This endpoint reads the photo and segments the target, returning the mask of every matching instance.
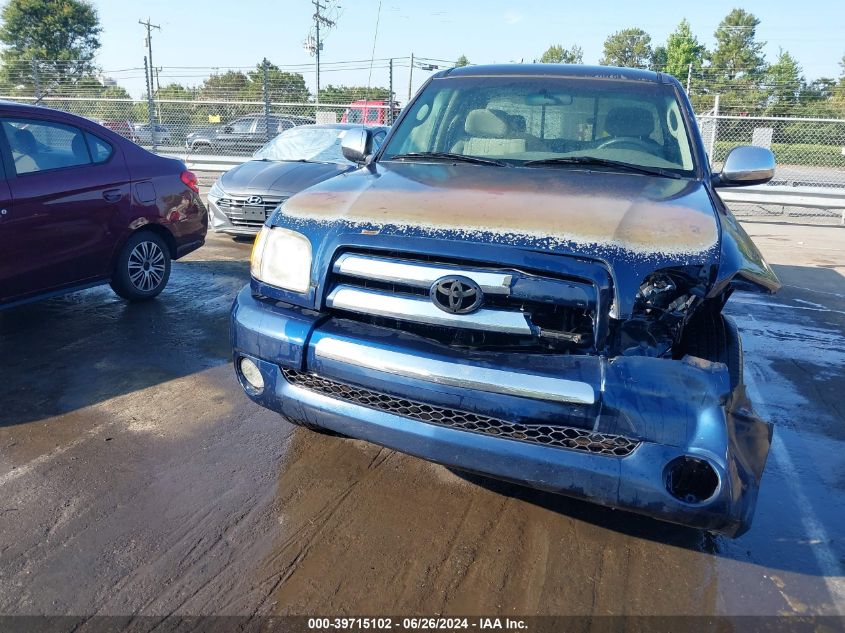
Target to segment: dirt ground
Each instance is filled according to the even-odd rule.
[[[242,393],[229,362],[228,311],[236,291],[247,281],[250,244],[211,234],[207,246],[174,265],[170,286],[154,303],[129,306],[104,287],[0,312],[0,613],[125,615],[376,614],[826,614],[845,613],[845,398],[845,228],[747,222],[746,227],[785,283],[778,296],[736,295],[729,306],[743,333],[750,394],[760,414],[776,424],[775,441],[765,472],[754,527],[738,540],[721,538],[515,486],[456,474],[442,467],[360,441],[323,436],[299,428],[250,402]]]

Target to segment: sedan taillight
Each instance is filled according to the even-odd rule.
[[[185,170],[181,173],[180,178],[183,183],[189,188],[196,193],[199,193],[198,181],[196,176],[193,172]]]

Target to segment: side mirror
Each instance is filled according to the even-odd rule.
[[[371,130],[366,128],[361,127],[347,130],[343,138],[341,145],[342,154],[348,160],[352,162],[359,163],[364,163],[372,153],[373,140]]]
[[[764,184],[773,178],[775,169],[775,157],[769,149],[755,146],[739,146],[729,152],[721,171],[714,179],[714,185],[724,187],[740,186]]]
[[[225,126],[222,130],[223,133],[229,134],[233,133],[233,127],[231,126]]]

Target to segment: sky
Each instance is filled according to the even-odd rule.
[[[538,58],[550,44],[581,45],[586,63],[598,63],[606,36],[623,28],[639,27],[651,34],[653,44],[662,43],[684,17],[702,42],[712,48],[714,30],[723,17],[738,5],[761,19],[756,38],[767,43],[764,50],[769,61],[773,61],[782,47],[798,59],[808,79],[840,76],[839,62],[845,52],[845,2],[830,0],[775,0],[742,2],[717,0],[691,3],[663,0],[581,2],[524,0],[427,1],[382,0],[379,12],[379,0],[338,0],[337,25],[324,34],[322,84],[367,85],[370,73],[368,60],[395,57],[394,90],[403,103],[407,97],[409,81],[408,56],[454,61],[464,53],[472,63],[529,62]],[[265,57],[279,66],[297,66],[313,92],[315,84],[314,61],[302,45],[312,28],[312,0],[240,0],[234,3],[217,0],[95,0],[103,30],[97,64],[135,97],[144,93],[143,71],[129,69],[143,67],[145,29],[137,21],[148,18],[162,30],[153,32],[153,63],[164,68],[160,75],[161,85],[174,80],[186,85],[198,85],[211,68],[252,67]],[[375,61],[370,85],[388,86],[387,62]],[[414,92],[433,71],[414,68],[412,82]],[[338,62],[360,61],[345,67]]]

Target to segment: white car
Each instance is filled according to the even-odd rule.
[[[150,131],[150,124],[134,124],[134,129],[136,140],[139,144],[152,144],[152,135]],[[156,144],[167,144],[172,142],[171,138],[171,134],[168,128],[159,124],[154,124],[154,134]]]

